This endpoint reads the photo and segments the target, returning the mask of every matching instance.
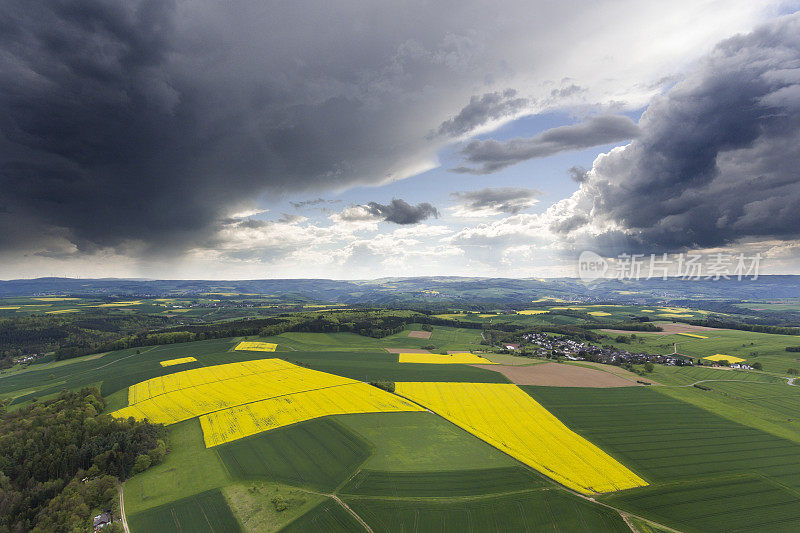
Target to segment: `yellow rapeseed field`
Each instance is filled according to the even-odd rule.
[[[474,354],[468,353],[456,353],[447,355],[437,354],[415,353],[399,353],[399,363],[414,363],[437,364],[497,364],[489,360]]]
[[[57,314],[72,313],[79,312],[79,310],[77,309],[62,309],[60,310],[47,311],[44,313],[49,314]]]
[[[645,481],[593,444],[568,428],[563,423],[517,386],[512,384],[417,382],[396,382],[396,393],[408,398],[426,407],[506,453],[537,470],[565,486],[585,494],[616,491],[647,485]]]
[[[88,305],[87,307],[105,308],[114,307],[124,307],[134,305],[139,305],[143,303],[139,300],[134,301],[121,301],[117,302],[100,304],[96,305]]]
[[[277,349],[277,344],[269,343],[265,342],[249,341],[242,341],[233,349],[235,350],[254,351],[273,352]]]
[[[550,311],[548,310],[521,310],[516,312],[518,313],[516,314],[525,315],[532,315],[548,313]]]
[[[280,359],[262,359],[198,368],[150,379],[129,387],[129,405],[112,413],[117,418],[147,419],[155,423],[170,424],[205,415],[210,415],[201,422],[209,446],[247,436],[257,432],[322,416],[335,414],[392,411],[414,411],[423,409],[402,398],[355,380],[297,366]],[[244,417],[241,425],[236,421],[239,416]]]
[[[612,314],[607,312],[601,311],[591,311],[587,314],[594,316],[609,316]]]
[[[48,302],[65,301],[80,300],[80,298],[74,297],[39,297],[30,299],[34,300]]]
[[[21,306],[2,306],[1,308],[0,306],[0,310],[17,310],[21,308]]]
[[[709,337],[700,335],[688,333],[678,333],[678,335],[702,339],[706,339]]]
[[[159,362],[161,366],[164,367],[172,366],[186,363],[191,362],[197,361],[196,358],[189,356],[191,357],[187,357],[172,359]]]
[[[693,314],[668,313],[660,313],[656,316],[662,317],[673,318],[690,318],[694,316]]]
[[[208,414],[200,417],[206,447],[211,447],[265,431],[323,416],[341,414],[410,411],[423,411],[421,407],[402,398],[362,382],[352,383],[272,398]]]
[[[726,360],[730,363],[737,363],[745,361],[745,359],[728,355],[720,354],[709,356],[702,359],[714,361],[719,361]]]

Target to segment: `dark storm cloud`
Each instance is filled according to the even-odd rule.
[[[496,120],[505,117],[511,116],[522,109],[528,104],[528,100],[517,96],[517,91],[510,89],[500,92],[487,93],[480,96],[472,96],[468,105],[463,108],[457,115],[441,124],[438,131],[440,135],[447,135],[455,137],[468,133],[492,120]]]
[[[650,105],[640,122],[642,134],[628,146],[598,159],[578,193],[570,201],[576,206],[551,228],[568,234],[581,218],[615,226],[595,239],[607,249],[637,249],[655,252],[726,245],[743,238],[800,238],[800,77],[800,15],[792,15],[752,32],[721,42],[687,79]]]
[[[402,5],[366,6],[359,2],[309,6],[301,2],[276,5],[245,2],[215,3],[136,0],[117,2],[108,0],[0,2],[0,253],[29,250],[93,252],[106,248],[129,254],[178,253],[213,234],[231,214],[266,192],[267,197],[392,181],[432,163],[434,152],[424,134],[441,121],[454,97],[466,96],[461,81],[474,77],[475,44],[431,7],[431,24],[418,24],[418,11]],[[336,24],[324,32],[308,21],[308,12]],[[385,31],[388,21],[404,31]]]
[[[500,188],[485,188],[480,190],[456,192],[451,194],[460,204],[460,210],[465,214],[472,212],[483,212],[516,214],[532,206],[538,201],[537,197],[542,195],[541,191],[535,189],[511,187],[504,187]]]
[[[565,151],[582,149],[600,145],[613,143],[635,138],[639,132],[637,125],[628,117],[612,115],[595,116],[580,124],[553,128],[531,138],[520,138],[502,142],[494,139],[470,141],[461,152],[467,162],[478,167],[462,166],[452,170],[459,173],[488,174],[529,159],[547,157]]]
[[[426,202],[420,203],[416,205],[412,205],[401,199],[393,199],[389,204],[382,204],[375,202],[370,202],[365,206],[371,215],[382,218],[385,221],[395,223],[401,225],[414,224],[430,218],[438,218],[439,214],[438,210],[432,205]]]

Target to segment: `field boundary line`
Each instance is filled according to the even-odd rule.
[[[626,513],[618,512],[622,519],[629,528],[631,529],[632,533],[639,533],[639,532],[633,525],[630,521],[630,517]]]
[[[330,497],[337,502],[357,520],[365,529],[369,533],[374,533],[373,529],[369,526],[367,522],[343,501],[335,494],[331,494]]]
[[[477,500],[476,501],[493,498],[526,494],[553,490],[552,486],[544,486],[545,487],[519,489],[515,491],[499,492],[460,496],[444,497],[408,496],[373,495],[342,493],[350,499],[391,501],[398,500],[420,502],[453,503]]]

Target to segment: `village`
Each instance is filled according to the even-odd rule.
[[[552,336],[545,333],[531,333],[523,335],[523,339],[532,345],[524,347],[533,357],[562,358],[574,361],[585,361],[622,366],[653,364],[658,364],[668,366],[695,366],[692,358],[677,353],[669,355],[663,355],[643,353],[634,353],[608,345],[598,345],[590,344],[565,337]],[[734,363],[729,366],[734,369],[752,370],[752,366],[742,363]],[[522,351],[519,344],[504,344],[505,349],[509,351]],[[712,366],[722,366],[721,362],[714,362]]]

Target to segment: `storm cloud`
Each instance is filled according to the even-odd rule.
[[[28,274],[27,257],[66,257],[105,253],[123,258],[179,255],[225,233],[232,217],[284,199],[311,198],[357,186],[387,184],[438,166],[438,155],[452,139],[487,122],[521,112],[522,101],[543,102],[566,75],[584,90],[579,95],[603,104],[623,100],[631,106],[643,105],[650,94],[642,88],[687,60],[687,54],[760,18],[763,8],[748,0],[683,2],[675,17],[676,5],[647,0],[630,5],[583,5],[578,19],[573,5],[545,1],[532,10],[528,2],[509,2],[502,11],[482,1],[368,3],[345,0],[333,3],[202,2],[194,0],[30,0],[0,3],[0,211],[0,256],[15,259],[15,272]],[[686,30],[686,42],[665,52],[660,46],[634,69],[627,64],[608,63],[595,70],[597,49],[607,57],[622,56],[641,40],[620,30],[635,26],[650,36],[669,32],[668,20]],[[401,223],[436,214],[433,207],[390,205],[366,206],[387,221]],[[720,21],[712,26],[697,15],[710,12]],[[774,101],[792,100],[792,93],[775,94]],[[475,160],[480,169],[497,162]]]
[[[565,151],[576,150],[628,140],[636,137],[640,133],[637,126],[629,117],[612,115],[590,117],[587,121],[578,124],[553,128],[531,138],[520,138],[507,141],[498,141],[493,139],[470,141],[461,152],[467,163],[478,167],[462,166],[452,170],[459,173],[482,174],[489,174],[526,160],[547,157]]]
[[[641,135],[630,144],[598,157],[576,194],[551,208],[552,230],[563,235],[583,228],[584,232],[572,238],[586,238],[610,252],[638,250],[652,252],[723,246],[743,239],[796,238],[800,235],[800,55],[800,15],[792,15],[747,34],[723,41],[678,85],[651,104],[640,121]]]

